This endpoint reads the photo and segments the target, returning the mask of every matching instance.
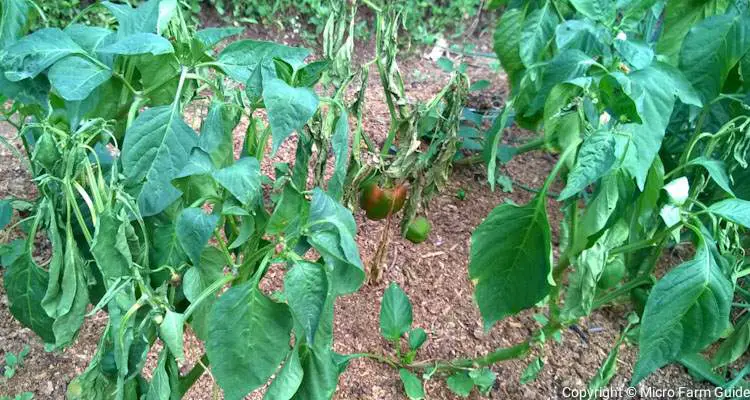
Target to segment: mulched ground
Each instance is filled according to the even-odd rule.
[[[394,225],[388,255],[388,264],[382,284],[363,287],[358,293],[340,299],[336,306],[335,350],[342,353],[389,353],[390,347],[379,335],[378,317],[381,295],[390,282],[397,282],[410,297],[413,305],[415,326],[425,329],[429,337],[418,359],[446,359],[481,355],[501,346],[508,346],[524,340],[539,326],[531,316],[540,310],[530,310],[496,324],[489,332],[484,332],[479,313],[472,299],[472,285],[466,276],[471,232],[495,206],[508,199],[520,204],[529,201],[533,195],[515,186],[512,193],[489,190],[483,166],[456,167],[448,189],[434,199],[427,213],[434,227],[427,242],[417,245],[400,238]],[[581,322],[579,333],[572,330],[563,332],[561,343],[549,342],[542,356],[546,365],[536,381],[521,386],[519,378],[531,358],[498,364],[491,368],[499,376],[489,398],[508,399],[554,399],[563,397],[563,387],[583,389],[606,357],[614,340],[625,325],[626,306],[616,306],[598,311]],[[7,299],[0,288],[0,360],[4,352],[17,352],[27,345],[31,347],[30,356],[11,380],[0,379],[0,396],[32,391],[37,399],[63,399],[68,382],[85,368],[96,347],[97,339],[106,323],[106,315],[100,313],[87,322],[75,344],[65,352],[47,353],[38,339],[14,320],[7,310]],[[354,360],[340,380],[335,399],[405,399],[397,371],[372,360]],[[424,101],[439,91],[449,76],[416,51],[401,66],[410,98]],[[556,160],[547,154],[533,152],[516,157],[500,170],[515,182],[530,187],[539,187]],[[0,150],[0,199],[9,196],[33,198],[35,189],[23,167],[5,148]],[[473,79],[488,78],[493,86],[472,100],[474,107],[497,104],[497,94],[507,92],[503,76],[492,70],[486,58],[470,59],[469,73]],[[388,127],[388,114],[377,78],[371,79],[365,127],[374,138],[382,138]],[[683,368],[670,365],[642,382],[643,387],[708,387],[692,380]],[[385,223],[366,220],[359,212],[357,240],[363,261],[367,262],[374,254]],[[610,387],[626,387],[638,350],[628,344],[621,349],[617,374]],[[188,399],[211,399],[216,395],[210,375],[206,373],[188,394]],[[426,382],[427,399],[451,399],[456,398],[440,380]],[[276,160],[293,161],[294,139],[285,144],[274,158],[265,160],[263,168],[268,174]],[[248,37],[299,43],[298,39],[268,31],[256,26],[248,32]],[[186,343],[188,361],[194,362],[202,352],[200,342],[188,333]],[[472,39],[479,52],[490,52],[490,32],[480,32]],[[551,202],[549,208],[555,244],[558,233],[560,214]],[[512,130],[505,139],[514,143],[529,137],[530,133]],[[9,125],[0,125],[0,133],[7,138],[16,134]],[[467,195],[460,201],[455,194],[461,188]],[[262,399],[262,390],[247,398]],[[156,351],[149,365],[154,366]],[[679,260],[668,260],[672,266]],[[279,279],[271,273],[268,279]],[[470,398],[480,398],[475,392]]]

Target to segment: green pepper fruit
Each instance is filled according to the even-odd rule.
[[[649,295],[648,290],[642,287],[639,287],[634,289],[630,292],[631,300],[633,304],[634,309],[640,317],[643,315],[645,308]]]
[[[604,290],[610,289],[614,287],[623,279],[625,272],[624,258],[619,255],[613,258],[610,258],[605,266],[601,276],[597,284],[597,288]]]
[[[431,230],[431,225],[426,217],[421,216],[414,219],[407,227],[406,238],[413,243],[417,244],[424,242],[427,238]]]

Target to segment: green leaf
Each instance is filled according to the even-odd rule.
[[[228,166],[234,162],[233,154],[233,131],[239,120],[239,114],[226,104],[217,101],[213,101],[209,109],[208,114],[203,121],[199,142],[200,148],[210,155],[212,162],[219,168]]]
[[[213,214],[206,214],[203,209],[194,207],[190,208],[185,208],[178,216],[176,222],[176,235],[184,251],[195,265],[199,264],[201,254],[215,230],[219,221],[219,215],[215,213]]]
[[[576,49],[592,56],[610,55],[610,45],[611,37],[607,30],[595,24],[588,20],[568,20],[558,25],[555,31],[555,41],[559,51],[570,49]]]
[[[26,0],[5,0],[2,5],[2,12],[0,16],[0,49],[3,49],[17,40],[23,35],[28,28],[29,19],[32,9],[32,5]]]
[[[487,367],[482,368],[473,370],[469,372],[469,375],[472,379],[474,383],[478,388],[480,392],[486,396],[493,387],[495,383],[497,377],[495,373]]]
[[[666,3],[664,14],[663,32],[657,44],[657,52],[663,55],[668,59],[670,64],[677,65],[680,51],[682,47],[683,41],[691,28],[698,22],[708,16],[719,14],[723,14],[730,2],[729,0],[702,0],[700,1],[671,1]]]
[[[680,55],[680,68],[696,90],[705,104],[707,104],[718,97],[730,72],[750,48],[750,17],[745,13],[736,15],[728,14],[711,17],[692,27],[686,37]]]
[[[168,310],[167,310],[159,327],[159,335],[166,345],[170,352],[174,354],[177,361],[184,361],[183,338],[183,334],[184,318],[183,314]]]
[[[333,135],[331,141],[331,145],[335,158],[334,172],[328,182],[327,192],[329,196],[340,201],[343,195],[346,181],[349,159],[349,134],[348,115],[344,110],[337,116]]]
[[[106,54],[129,55],[134,55],[147,54],[158,55],[174,53],[174,49],[171,43],[166,39],[158,35],[151,33],[136,33],[123,38],[109,45],[103,47],[98,51]]]
[[[148,386],[148,391],[145,400],[164,400],[173,398],[172,395],[172,387],[170,383],[170,377],[167,368],[167,363],[175,363],[171,360],[169,352],[167,349],[163,349],[160,353],[156,368],[153,373],[153,376]]]
[[[236,27],[212,27],[196,31],[196,38],[205,46],[209,48],[213,47],[224,39],[241,34],[244,30],[244,28]]]
[[[122,152],[122,164],[129,183],[134,186],[142,185],[139,191],[138,204],[143,217],[157,214],[165,209],[182,194],[169,182],[177,175],[187,162],[191,150],[197,143],[195,132],[182,120],[177,107],[161,106],[148,109],[139,115],[125,134]]]
[[[578,152],[575,165],[567,178],[567,182],[566,186],[560,194],[559,201],[563,201],[579,193],[589,185],[608,173],[617,160],[615,153],[615,139],[611,132],[605,129],[599,129],[586,138],[585,138]]]
[[[35,77],[59,60],[73,54],[84,54],[83,50],[64,32],[57,28],[44,28],[22,38],[5,49],[0,64],[5,71],[5,77],[11,81],[15,82],[25,79]]]
[[[425,394],[421,380],[415,375],[411,372],[403,368],[399,370],[399,375],[403,384],[405,392],[407,396],[410,400],[419,400],[424,399]]]
[[[209,332],[205,347],[211,364],[212,373],[223,390],[227,399],[240,399],[253,390],[265,384],[290,351],[289,344],[293,322],[289,309],[285,304],[276,303],[269,299],[255,286],[255,282],[249,281],[244,284],[232,287],[220,297],[213,307],[209,319]]]
[[[524,65],[528,68],[542,60],[542,56],[553,38],[558,19],[548,0],[543,7],[532,12],[526,19],[521,35],[519,55]]]
[[[536,198],[525,206],[503,204],[496,207],[474,231],[471,240],[469,275],[475,285],[475,297],[484,321],[485,329],[489,328],[497,321],[531,307],[544,298],[550,290],[551,256],[550,228],[546,213],[544,196]]]
[[[609,255],[609,250],[624,243],[628,237],[629,229],[626,223],[618,223],[613,226],[600,237],[593,246],[582,251],[575,262],[575,270],[569,277],[569,284],[564,305],[561,314],[564,321],[576,321],[581,317],[589,315],[593,309],[593,305],[597,291],[597,285],[605,269],[613,263]]]
[[[596,393],[607,387],[617,371],[618,358],[620,346],[627,335],[631,326],[629,324],[617,340],[607,356],[607,357],[597,372],[588,384],[588,389],[589,393]]]
[[[521,32],[523,28],[524,14],[521,9],[511,9],[504,11],[498,21],[493,37],[493,48],[498,57],[503,68],[507,73],[512,86],[515,90],[520,83],[521,73],[525,68],[520,55]]]
[[[310,217],[305,227],[308,242],[322,255],[328,265],[333,265],[332,279],[331,284],[336,295],[352,293],[360,287],[364,280],[365,276],[355,239],[356,235],[356,225],[351,211],[344,207],[326,194],[320,188],[314,188],[310,211]]]
[[[8,199],[0,200],[0,230],[5,229],[10,222],[12,218],[13,212],[12,201]]]
[[[248,40],[241,40],[228,45],[220,54],[216,63],[221,68],[231,77],[242,84],[246,83],[257,69],[262,70],[258,73],[266,80],[276,77],[273,58],[279,58],[290,64],[293,68],[297,69],[302,66],[304,60],[310,53],[309,49],[290,47],[271,42]]]
[[[408,297],[397,284],[391,283],[384,293],[380,310],[380,328],[382,336],[386,339],[393,342],[398,341],[401,336],[408,332],[413,321],[412,312],[412,307]]]
[[[101,3],[111,12],[118,22],[118,26],[117,35],[119,39],[138,33],[156,33],[158,28],[162,0],[150,0],[141,3],[136,9],[126,4],[116,4],[106,1]]]
[[[110,210],[99,214],[93,240],[91,247],[91,252],[101,273],[105,280],[105,286],[110,281],[122,277],[127,277],[131,276],[132,256],[130,249],[127,243],[126,223],[119,218]]]
[[[411,350],[417,350],[423,345],[427,338],[426,332],[421,328],[416,328],[409,331],[408,340],[409,346]]]
[[[473,82],[470,86],[469,89],[470,92],[477,91],[481,91],[491,86],[491,82],[488,80],[484,79]]]
[[[115,37],[114,32],[109,29],[81,24],[72,24],[67,26],[63,31],[84,50],[91,55],[95,55],[99,56],[98,51],[101,46],[107,45],[113,42]]]
[[[174,101],[179,83],[181,69],[182,67],[178,59],[172,54],[153,55],[149,53],[129,57],[129,61],[134,65],[139,73],[142,87],[151,89],[148,95],[151,107],[171,104]]]
[[[86,99],[94,89],[111,78],[112,70],[96,64],[84,58],[77,56],[69,56],[54,64],[50,69],[48,75],[51,84],[60,94],[65,100],[72,101],[78,101]]]
[[[648,68],[634,72],[628,75],[631,84],[627,93],[635,102],[642,121],[641,124],[628,124],[624,126],[625,132],[631,134],[632,140],[625,155],[624,168],[636,179],[639,189],[643,189],[648,172],[659,150],[675,104],[675,98],[679,98],[684,103],[701,107],[701,102],[696,93],[678,70],[661,63],[654,63]]]
[[[303,371],[298,352],[295,348],[288,356],[281,370],[276,376],[269,386],[264,397],[265,400],[289,400],[295,395],[303,379]]]
[[[750,201],[739,199],[728,199],[712,204],[709,208],[710,212],[736,224],[742,225],[746,228],[750,228]]]
[[[192,303],[196,303],[205,289],[218,280],[223,278],[223,271],[227,261],[222,251],[215,247],[209,246],[203,252],[198,266],[192,266],[184,273],[182,287],[186,299]],[[197,337],[204,341],[207,339],[209,327],[208,319],[210,311],[217,298],[215,294],[214,295],[203,299],[195,309],[190,318],[190,327],[195,333]]]
[[[606,25],[611,24],[615,20],[616,12],[615,1],[609,0],[571,0],[571,4],[575,7],[578,12],[589,18],[603,23]]]
[[[55,338],[52,327],[54,321],[48,317],[41,305],[41,301],[45,294],[48,284],[48,273],[35,263],[28,252],[19,257],[4,271],[4,285],[10,311],[21,324],[29,328],[42,338],[47,343],[55,343]]]
[[[734,327],[732,334],[723,341],[714,355],[712,359],[712,363],[715,367],[719,367],[731,364],[742,356],[747,350],[750,345],[750,317],[746,316]]]
[[[465,398],[469,396],[474,386],[473,380],[467,372],[460,371],[454,374],[449,377],[446,381],[448,387],[452,392],[461,397]]]
[[[268,113],[268,117],[273,139],[273,153],[277,150],[281,144],[293,131],[301,129],[313,115],[318,107],[318,98],[314,91],[308,88],[295,88],[290,86],[285,82],[279,79],[272,79],[265,82],[263,96]]]
[[[71,344],[83,323],[89,301],[87,270],[88,266],[80,255],[71,230],[69,228],[66,236],[65,253],[63,263],[63,269],[61,283],[62,294],[59,299],[55,315],[49,315],[54,317],[53,329],[55,336],[55,344],[57,348],[62,348]]]
[[[306,350],[300,354],[301,361],[303,369],[303,378],[294,399],[332,399],[337,386],[339,375],[342,371],[334,359],[335,354],[330,350],[331,342],[323,347],[320,343],[314,347],[302,346]]]
[[[632,385],[636,384],[655,370],[682,356],[700,351],[721,336],[729,323],[729,314],[732,298],[733,285],[724,275],[713,257],[705,239],[698,244],[694,259],[686,262],[667,273],[653,288],[648,298],[640,328],[639,349],[639,357],[633,372]]]
[[[286,274],[284,280],[284,294],[295,320],[303,327],[308,344],[313,345],[316,334],[328,295],[328,284],[324,267],[319,264],[303,261],[294,261],[292,267]]]
[[[214,179],[244,205],[246,206],[254,204],[260,198],[261,192],[261,177],[260,166],[256,158],[250,157],[243,157],[230,166],[222,169],[213,173]]]
[[[699,165],[705,168],[716,184],[729,194],[735,196],[731,188],[730,179],[727,173],[725,165],[723,161],[710,159],[702,156],[697,158],[693,159],[688,162],[688,165]]]
[[[535,380],[544,367],[544,363],[540,356],[535,359],[529,363],[527,367],[523,372],[520,378],[520,383],[523,385],[531,382]]]
[[[498,149],[504,133],[505,128],[507,128],[511,121],[514,113],[512,103],[506,105],[501,114],[494,120],[493,124],[487,133],[488,139],[488,143],[485,147],[483,153],[484,159],[487,164],[488,174],[488,181],[492,190],[494,191],[496,181],[497,159]]]

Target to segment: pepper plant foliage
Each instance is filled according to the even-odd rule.
[[[3,214],[9,206],[26,209],[30,216],[20,224],[28,238],[3,247],[4,282],[11,312],[22,324],[34,330],[51,348],[62,349],[73,343],[86,317],[105,310],[109,319],[90,366],[67,387],[69,399],[179,399],[203,372],[206,364],[228,399],[239,399],[276,376],[268,388],[267,398],[330,398],[347,359],[331,350],[333,309],[336,297],[356,291],[365,278],[354,236],[357,229],[351,212],[340,204],[349,155],[335,150],[334,179],[308,191],[307,160],[312,156],[310,131],[323,149],[333,137],[346,144],[348,138],[347,111],[335,97],[325,97],[340,86],[342,68],[328,68],[331,59],[305,64],[309,50],[253,40],[238,40],[217,53],[213,48],[222,40],[241,33],[236,28],[211,28],[194,32],[175,0],[149,0],[136,7],[106,2],[102,3],[117,21],[117,30],[75,24],[26,32],[34,8],[25,0],[6,0],[2,2],[0,89],[4,100],[13,100],[4,117],[19,129],[17,139],[23,144],[40,196],[31,204],[11,199],[3,203]],[[270,136],[275,150],[295,131],[299,132],[298,168],[277,163],[273,179],[263,175],[260,166]],[[205,343],[206,355],[191,371],[181,376],[179,367],[184,363],[183,333],[188,326]],[[283,290],[269,294],[258,287],[269,268],[286,268]],[[338,64],[346,66],[351,55],[344,32],[328,45]],[[158,337],[164,345],[150,381],[141,374],[148,353]],[[234,157],[233,132],[242,118],[249,123],[239,160]],[[36,237],[48,240],[52,252],[43,259],[35,257]],[[303,126],[313,119],[327,122],[309,131]],[[203,121],[198,132],[188,123],[198,116]],[[315,261],[303,257],[312,248],[321,256]],[[265,108],[268,124],[255,111]]]
[[[561,153],[559,162],[536,197],[526,205],[503,204],[494,209],[473,234],[469,275],[476,285],[476,300],[487,326],[546,300],[550,316],[534,343],[591,313],[594,309],[625,296],[648,292],[639,330],[639,356],[632,379],[634,384],[668,363],[694,361],[706,347],[726,337],[721,350],[710,365],[725,366],[747,350],[746,329],[742,320],[732,334],[733,296],[747,296],[745,277],[750,267],[744,252],[750,220],[748,152],[750,145],[750,17],[747,1],[650,1],[537,0],[497,2],[505,4],[495,32],[495,49],[511,85],[511,98],[494,128],[489,165],[490,182],[494,181],[496,151],[504,128],[514,121],[523,127],[542,131],[546,147]],[[554,196],[564,209],[560,257],[553,264],[546,198]],[[664,273],[656,268],[665,247],[691,243],[695,255],[678,266],[669,265]],[[625,277],[615,277],[616,286],[607,288],[602,281],[624,263]],[[558,196],[549,189],[559,172],[565,184]]]

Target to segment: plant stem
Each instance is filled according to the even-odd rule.
[[[647,284],[651,284],[654,282],[654,278],[650,275],[642,275],[625,284],[612,292],[600,297],[599,299],[595,299],[592,309],[598,308],[608,303],[629,292],[633,289]]]

